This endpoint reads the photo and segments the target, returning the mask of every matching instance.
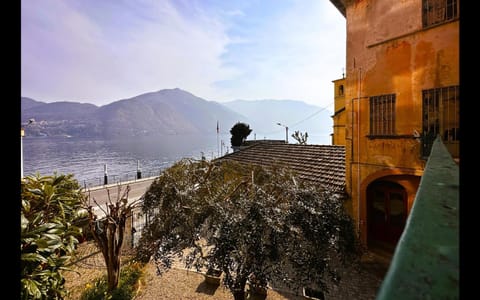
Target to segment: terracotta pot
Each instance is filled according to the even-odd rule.
[[[219,285],[220,283],[220,279],[222,271],[217,269],[209,268],[211,269],[208,269],[204,276],[205,276],[205,281],[210,284]]]

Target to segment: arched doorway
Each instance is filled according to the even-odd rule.
[[[406,191],[404,187],[397,183],[379,180],[372,183],[368,186],[367,190],[368,220],[367,218],[368,232],[368,246],[377,246],[391,250],[395,247],[404,229],[408,213],[407,206],[408,199]]]

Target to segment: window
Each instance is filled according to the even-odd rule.
[[[341,85],[339,87],[339,96],[343,96],[344,92],[344,87],[345,86]]]
[[[422,14],[423,20],[423,26],[426,27],[452,20],[458,17],[459,11],[458,0],[423,0],[423,10]]]
[[[460,136],[459,119],[459,86],[449,86],[451,87],[436,88],[422,91],[423,106],[422,157],[428,157],[434,140],[437,135],[440,135],[445,145],[453,157],[458,157],[459,153],[459,140]]]
[[[395,101],[396,97],[395,94],[390,94],[388,95],[382,95],[378,96],[370,97],[370,135],[375,136],[386,136],[395,134]]]

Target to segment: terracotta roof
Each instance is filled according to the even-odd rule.
[[[258,143],[251,146],[246,147],[241,150],[231,153],[217,159],[218,161],[225,160],[231,160],[239,162],[266,166],[270,166],[274,164],[284,165],[290,168],[297,174],[300,179],[323,185],[328,190],[338,193],[342,193],[345,189],[345,147],[336,145],[307,145],[280,143]]]

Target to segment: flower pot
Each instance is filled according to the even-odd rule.
[[[305,299],[318,300],[326,300],[323,292],[319,290],[311,289],[313,288],[305,288],[304,286],[303,291],[303,296]]]
[[[220,285],[220,278],[222,271],[217,269],[209,268],[207,271],[204,275],[205,279],[206,282],[213,285]]]
[[[255,300],[266,299],[267,297],[267,289],[266,287],[256,286],[252,286],[250,285],[248,289],[248,293],[251,299],[257,299]]]
[[[267,288],[265,287],[254,285],[249,285],[249,293],[253,295],[259,295],[266,296],[267,294]]]
[[[267,295],[267,288],[263,287],[256,287],[252,289],[252,293],[256,294],[257,295]]]
[[[261,284],[258,280],[257,281],[254,275],[251,275],[248,281],[248,292],[250,295],[263,296],[258,298],[265,298],[267,294],[267,287],[265,284]]]

